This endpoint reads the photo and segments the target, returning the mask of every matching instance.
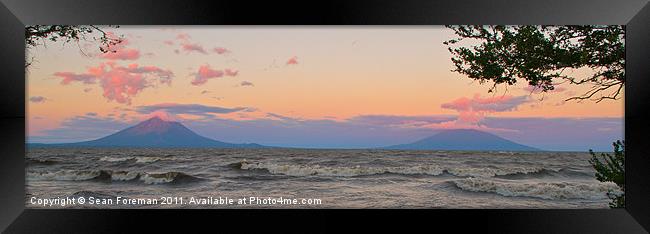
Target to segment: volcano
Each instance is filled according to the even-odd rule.
[[[404,144],[385,147],[384,149],[424,150],[456,150],[479,151],[539,151],[541,150],[532,147],[516,143],[493,134],[471,129],[456,129],[452,130],[445,130],[434,135],[409,144]]]
[[[74,143],[54,144],[40,144],[35,146],[88,147],[185,147],[189,148],[200,147],[223,148],[263,148],[264,146],[257,144],[236,144],[223,142],[204,137],[197,134],[179,122],[164,120],[158,117],[153,117],[136,125],[99,139],[88,141]]]

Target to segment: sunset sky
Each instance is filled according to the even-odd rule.
[[[27,133],[29,142],[56,143],[90,140],[108,135],[154,115],[170,116],[202,135],[218,140],[235,143],[253,142],[266,145],[319,148],[343,148],[376,147],[410,142],[433,134],[442,129],[473,128],[490,132],[519,143],[548,150],[564,150],[585,151],[589,149],[611,151],[611,141],[623,138],[624,100],[564,102],[566,98],[584,93],[588,87],[560,85],[551,93],[541,94],[522,83],[514,86],[499,86],[496,93],[487,93],[492,84],[480,84],[452,71],[451,56],[443,42],[454,37],[452,31],[443,27],[275,27],[231,26],[151,27],[123,26],[117,29],[105,29],[116,35],[122,35],[126,40],[115,48],[118,53],[100,54],[96,42],[51,43],[28,50],[28,57],[34,57],[34,62],[27,72]],[[578,71],[577,76],[590,71]]]

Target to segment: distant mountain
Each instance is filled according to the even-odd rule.
[[[162,120],[158,117],[153,117],[136,125],[99,139],[88,141],[74,143],[52,144],[29,144],[30,147],[126,147],[190,147],[237,148],[262,148],[267,147],[257,144],[236,144],[223,142],[210,139],[199,135],[189,129],[179,122]]]
[[[476,130],[468,129],[456,129],[454,130],[448,130],[440,132],[434,135],[412,143],[385,147],[384,149],[400,149],[423,150],[460,150],[495,151],[539,151],[539,149],[516,143],[493,134]]]

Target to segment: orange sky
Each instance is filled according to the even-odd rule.
[[[125,113],[125,118],[142,118],[138,113],[123,110],[162,103],[195,104],[228,108],[247,107],[254,111],[243,113],[222,115],[229,118],[263,118],[267,112],[303,119],[334,119],[343,120],[361,115],[397,115],[402,116],[457,115],[457,110],[442,107],[442,105],[463,97],[471,98],[478,94],[480,98],[529,95],[529,100],[510,110],[485,113],[489,117],[578,117],[622,117],[624,100],[596,102],[591,101],[562,103],[564,99],[586,91],[586,87],[562,86],[562,92],[546,94],[532,94],[524,89],[526,84],[499,88],[495,94],[486,93],[491,84],[481,85],[459,74],[451,72],[452,65],[447,47],[441,43],[453,37],[452,32],[444,27],[431,26],[415,27],[225,27],[200,26],[184,27],[148,27],[124,26],[111,31],[125,36],[129,42],[123,48],[138,50],[139,56],[133,60],[104,59],[97,56],[97,48],[85,42],[64,44],[51,43],[44,47],[33,48],[28,54],[36,58],[27,75],[27,98],[28,134],[37,136],[46,130],[58,128],[64,120],[94,112],[99,116],[118,116]],[[174,73],[169,85],[154,76],[146,77],[146,84],[129,94],[122,93],[131,103],[119,102],[102,94],[107,90],[98,79],[93,85],[75,81],[62,85],[63,76],[53,75],[58,72],[83,74],[102,63],[126,68],[133,63],[138,67],[151,66]],[[215,71],[236,70],[236,75],[211,78],[201,85],[192,85],[200,66],[207,66]],[[44,101],[29,101],[34,97],[43,97]],[[215,48],[227,49],[219,54]],[[289,59],[294,58],[296,63],[288,64]],[[253,86],[241,86],[244,81]],[[182,115],[186,118],[196,118],[191,115]]]

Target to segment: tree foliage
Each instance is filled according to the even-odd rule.
[[[27,48],[39,46],[45,46],[49,42],[61,42],[66,43],[75,42],[77,43],[81,40],[91,40],[99,42],[99,49],[102,53],[117,52],[111,48],[123,41],[124,38],[112,36],[107,32],[97,26],[91,25],[31,25],[25,27],[25,42]],[[32,62],[26,62],[26,69]],[[109,25],[108,27],[119,28],[119,26],[113,26]]]
[[[625,202],[624,198],[625,184],[625,179],[624,175],[625,163],[624,151],[625,151],[624,141],[617,141],[613,143],[614,151],[614,155],[603,153],[599,156],[594,153],[592,149],[589,151],[592,157],[589,161],[596,171],[596,178],[602,182],[615,182],[623,192],[622,194],[614,193],[610,193],[608,194],[612,200],[610,203],[610,207],[614,208],[623,207]]]
[[[589,99],[599,102],[606,99],[619,99],[625,82],[625,29],[622,25],[604,26],[505,26],[501,25],[489,26],[459,25],[461,26],[448,26],[458,37],[444,42],[453,56],[454,71],[467,76],[482,83],[490,81],[494,83],[488,92],[493,92],[498,84],[514,85],[519,78],[544,92],[553,90],[556,85],[563,83],[578,85],[590,85],[590,90],[581,95],[573,97],[566,100],[580,100]],[[593,73],[585,77],[574,77],[571,73],[580,68],[590,68]],[[470,46],[465,46],[460,42],[466,39],[470,40]]]

